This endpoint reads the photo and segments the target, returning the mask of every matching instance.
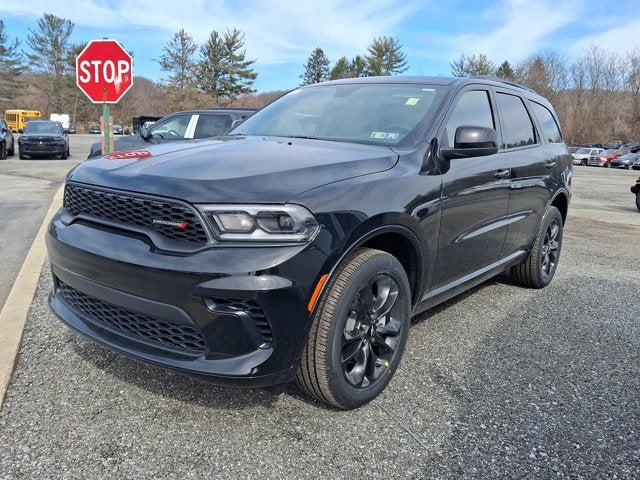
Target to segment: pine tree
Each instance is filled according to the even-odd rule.
[[[366,76],[367,64],[366,59],[360,55],[358,55],[352,59],[350,68],[353,77],[361,77]]]
[[[508,61],[506,59],[498,68],[495,72],[495,75],[501,78],[508,80],[515,80],[515,72]]]
[[[194,76],[195,64],[193,56],[198,47],[191,36],[184,29],[180,29],[163,47],[162,54],[158,60],[162,71],[169,72],[166,84],[172,89],[182,92],[192,86],[194,82]]]
[[[302,85],[307,85],[315,83],[319,83],[328,80],[330,76],[329,66],[330,62],[321,48],[316,47],[307,60],[305,67],[305,72],[300,77],[302,80]]]
[[[19,51],[19,42],[17,38],[11,43],[6,33],[4,21],[0,20],[0,109],[4,110],[13,106],[11,102],[13,102],[19,91],[21,83],[18,78],[24,70],[24,66],[22,61],[22,57]]]
[[[255,60],[246,60],[245,50],[240,50],[244,45],[244,35],[236,28],[221,35],[216,31],[211,32],[210,36],[200,49],[200,61],[198,65],[198,88],[214,97],[215,101],[222,99],[233,99],[239,95],[254,92],[252,85],[258,75],[250,68]]]
[[[65,80],[69,73],[68,58],[71,48],[69,38],[74,28],[74,22],[46,13],[37,22],[38,30],[29,30],[27,38],[27,44],[31,50],[27,55],[32,68],[44,74],[44,81],[40,83],[45,89],[48,101],[48,107],[51,112],[63,112],[65,108]]]
[[[350,78],[354,75],[352,75],[351,65],[347,57],[344,56],[339,59],[331,70],[330,75],[331,80]]]
[[[463,53],[458,59],[450,63],[451,70],[453,75],[463,77],[495,75],[496,70],[495,66],[486,54],[472,55],[467,57]]]
[[[408,68],[406,57],[402,50],[402,44],[391,37],[375,38],[368,48],[366,57],[367,65],[367,74],[372,76],[391,75],[395,75],[406,71]]]

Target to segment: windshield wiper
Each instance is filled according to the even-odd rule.
[[[284,136],[288,138],[305,139],[322,140],[321,138],[308,136],[298,135],[286,135]]]

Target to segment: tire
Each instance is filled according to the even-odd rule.
[[[1,145],[0,143],[0,160],[6,160],[7,158],[7,154],[6,143],[2,143]]]
[[[317,304],[297,375],[296,381],[300,388],[317,400],[344,410],[360,407],[377,397],[385,388],[399,366],[406,343],[410,324],[411,295],[407,276],[400,262],[388,253],[371,249],[359,249],[344,261],[332,276]],[[375,320],[376,315],[369,316],[365,312],[374,312],[379,301],[378,312],[389,309],[388,313]],[[380,288],[385,290],[386,296],[382,296]]]
[[[636,192],[636,197],[635,201],[637,209],[640,211],[640,192],[638,192],[637,194]]]
[[[583,166],[587,166],[588,164],[587,160],[585,159],[582,160],[580,165]]]
[[[11,150],[10,148],[7,152],[8,157],[9,156],[14,156],[15,154],[15,144],[12,144]]]
[[[516,283],[522,286],[530,288],[544,288],[552,281],[560,258],[563,230],[563,221],[560,211],[554,207],[549,207],[542,219],[529,256],[524,263],[511,268],[511,276]]]
[[[60,159],[62,160],[66,160],[68,157],[68,152],[63,153],[65,154],[60,155]]]

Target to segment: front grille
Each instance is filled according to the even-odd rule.
[[[172,349],[184,350],[194,353],[205,353],[205,344],[201,334],[197,329],[187,326],[172,324],[168,322],[154,319],[146,316],[97,299],[83,293],[67,285],[58,279],[58,293],[68,305],[97,325],[112,330],[117,330],[127,335],[147,340]]]
[[[207,236],[203,226],[193,210],[187,206],[180,203],[162,199],[151,199],[124,193],[107,191],[68,184],[65,189],[64,206],[74,215],[84,214],[125,224],[152,229],[171,239],[193,243],[207,243]]]
[[[252,300],[242,299],[215,298],[213,308],[216,312],[225,313],[244,313],[249,316],[263,341],[262,347],[269,347],[273,341],[273,335],[270,323],[262,309],[257,302]]]

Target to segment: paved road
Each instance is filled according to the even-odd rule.
[[[2,263],[0,270],[0,309],[2,307],[29,248],[56,191],[62,183],[67,172],[88,154],[89,146],[98,136],[82,135],[70,135],[71,159],[64,161],[55,159],[33,160],[19,160],[17,154],[4,161],[0,161],[0,246],[0,256]]]
[[[552,285],[544,290],[526,290],[499,278],[416,318],[401,368],[385,393],[370,405],[353,412],[337,412],[310,401],[292,386],[278,399],[262,391],[222,388],[133,361],[94,344],[67,330],[49,311],[45,303],[51,280],[46,267],[29,316],[22,350],[0,419],[0,478],[156,478],[179,479],[226,478],[594,478],[640,478],[640,346],[639,239],[640,218],[628,189],[636,176],[631,172],[577,167],[574,178],[574,198],[559,269]]]

